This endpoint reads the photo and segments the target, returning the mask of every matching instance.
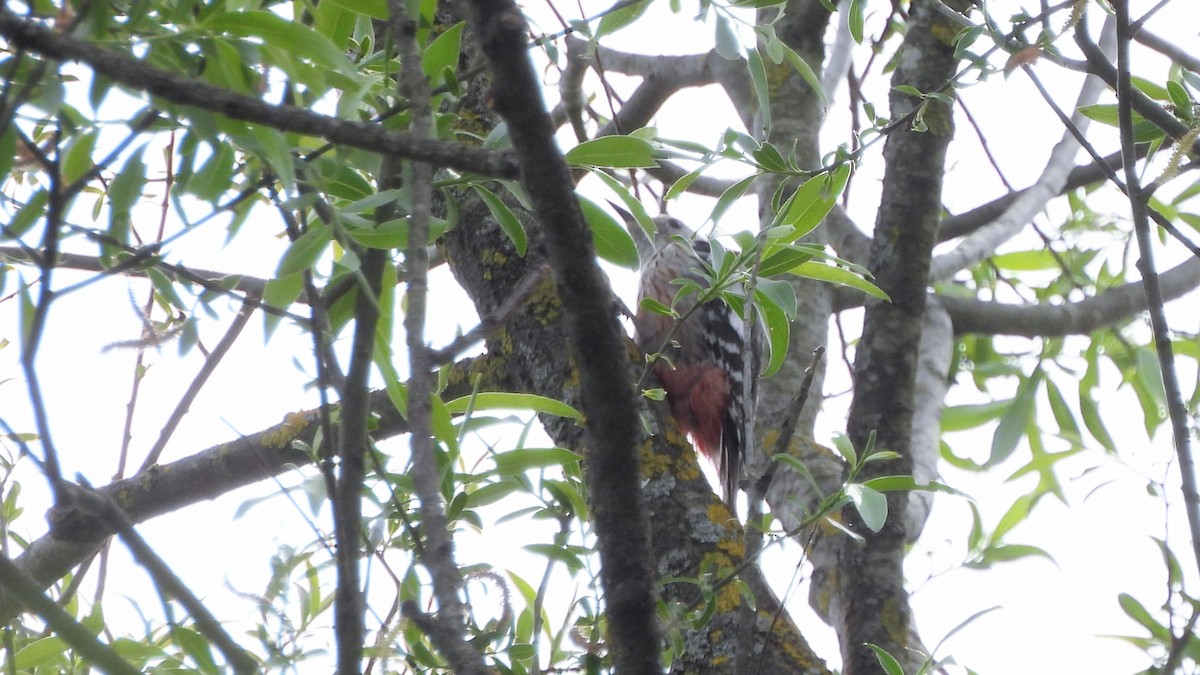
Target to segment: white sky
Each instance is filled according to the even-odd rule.
[[[1153,609],[1165,598],[1165,576],[1153,537],[1169,536],[1186,570],[1194,571],[1166,432],[1147,442],[1135,398],[1127,390],[1108,394],[1099,403],[1122,452],[1119,460],[1093,449],[1060,465],[1070,507],[1046,499],[1031,519],[1008,535],[1006,542],[1039,545],[1054,555],[1058,566],[1037,558],[979,571],[960,569],[970,517],[964,501],[942,495],[908,564],[915,610],[926,644],[931,647],[969,615],[995,605],[1002,607],[960,632],[940,650],[983,674],[1139,671],[1149,664],[1137,650],[1101,634],[1143,634],[1117,606],[1117,593],[1129,592]],[[39,368],[56,443],[68,476],[81,471],[94,485],[107,483],[115,466],[134,355],[126,351],[102,351],[107,344],[136,338],[141,326],[127,299],[129,288],[141,305],[147,290],[142,282],[106,280],[56,302],[40,353]],[[275,492],[273,485],[262,484],[145,524],[139,530],[197,592],[230,615],[252,620],[251,604],[231,597],[226,587],[249,593],[261,592],[276,547],[310,540],[302,515],[277,497],[231,522],[232,513],[249,497]],[[282,326],[264,350],[259,319],[252,321],[173,438],[164,462],[277,422],[286,412],[317,404],[292,358],[308,371],[309,339]],[[994,80],[964,93],[1009,179],[1018,187],[1030,183],[1062,131],[1023,76]],[[283,248],[274,217],[248,223],[233,244],[225,247],[218,225],[186,238],[175,251],[188,264],[269,276]],[[132,463],[136,466],[201,362],[197,352],[179,360],[173,345],[151,354],[135,421]],[[703,142],[714,141],[734,117],[720,111],[724,100],[711,90],[686,91],[662,111],[658,126]],[[1003,480],[1024,461],[1021,452],[985,476],[944,469],[944,481],[974,496],[986,526],[993,527],[1015,497],[1030,489],[1029,478],[1008,484]],[[1003,189],[970,141],[952,149],[946,189],[947,206],[958,212],[997,196]],[[0,409],[17,430],[31,429],[18,362],[16,302],[0,303],[0,336],[14,343],[0,350]],[[711,29],[653,8],[648,26],[672,22],[670,42],[657,27],[650,38],[632,31],[616,36],[610,46],[659,53],[691,53],[710,43]],[[117,596],[129,595],[151,616],[159,611],[144,575],[136,570],[112,577],[106,607],[110,618],[136,629],[138,615]],[[538,526],[520,520],[459,541],[459,563],[490,561]],[[434,278],[435,306],[454,310],[433,316],[429,339],[437,346],[474,323],[463,295]],[[878,197],[879,161],[868,157],[856,178],[850,212],[863,227],[871,226]],[[45,484],[26,464],[20,478],[26,510],[16,529],[32,537],[44,532]],[[837,664],[836,640],[811,619],[805,585],[790,602],[821,654]],[[1182,43],[1195,38],[1195,9],[1176,1],[1148,25],[1159,33],[1183,25]],[[798,551],[790,546],[767,553],[768,574],[782,590],[790,585]],[[990,445],[990,435],[975,433],[947,438],[957,453],[983,459]],[[1036,68],[1066,107],[1074,101],[1076,85],[1056,77],[1057,67],[1046,63]],[[1172,306],[1173,329],[1198,331],[1193,297]],[[842,427],[848,395],[826,402],[822,434]],[[724,232],[754,221],[749,200],[722,222]],[[533,568],[524,577],[536,583],[538,559],[514,551],[502,565]],[[827,392],[844,392],[848,386],[833,352]],[[224,331],[225,321],[202,321],[202,337],[210,348]],[[1167,500],[1145,494],[1146,478],[1168,482]],[[702,221],[709,206],[699,199],[676,213]],[[834,119],[827,126],[827,141],[844,138],[846,125]],[[615,280],[621,293],[631,294],[627,275]],[[1160,79],[1166,71],[1156,64],[1143,72]],[[971,137],[971,127],[960,121],[958,139]],[[697,119],[696,109],[715,110],[711,118]],[[1183,382],[1195,383],[1195,370],[1184,370]],[[282,476],[285,485],[298,484],[301,476]],[[1108,371],[1105,385],[1116,387],[1116,374]],[[589,15],[607,3],[586,3]],[[327,508],[317,523],[328,531]],[[16,290],[11,280],[0,297]],[[60,285],[72,273],[59,271]]]

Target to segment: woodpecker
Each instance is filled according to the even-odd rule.
[[[681,286],[673,282],[687,277],[706,287],[707,282],[700,271],[711,264],[711,244],[677,219],[664,215],[653,218],[657,231],[652,240],[627,213],[622,213],[638,247],[640,280],[637,311],[634,320],[636,341],[642,352],[652,358],[652,369],[664,389],[673,416],[682,433],[689,434],[699,451],[716,465],[725,501],[734,513],[743,457],[746,405],[744,360],[748,355],[757,369],[757,355],[746,348],[749,341],[744,321],[720,299],[707,301],[692,313],[698,299],[695,292],[681,294]],[[641,299],[649,297],[675,310],[682,320],[644,309]]]

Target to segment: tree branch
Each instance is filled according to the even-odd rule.
[[[437,448],[434,441],[431,397],[435,395],[437,380],[431,353],[424,333],[427,314],[429,260],[428,251],[433,185],[433,167],[425,163],[414,163],[407,172],[411,197],[411,215],[405,261],[405,307],[404,326],[410,373],[407,416],[411,426],[410,442],[414,491],[418,497],[424,543],[419,557],[430,574],[438,611],[425,623],[420,623],[456,672],[465,675],[485,675],[489,672],[479,651],[468,643],[466,627],[467,610],[461,597],[463,578],[455,559],[452,531],[443,500],[442,487],[445,467],[439,466]],[[399,94],[412,103],[412,132],[423,138],[432,136],[433,124],[429,87],[421,66],[421,56],[417,41],[417,23],[402,0],[389,0],[391,26],[401,63]],[[413,616],[406,606],[405,615]]]
[[[1177,64],[1196,73],[1200,73],[1200,60],[1192,54],[1141,27],[1133,34],[1133,39],[1168,57]]]
[[[1010,304],[939,294],[939,300],[951,315],[956,334],[974,333],[1034,337],[1053,337],[1077,334],[1085,335],[1105,327],[1115,325],[1148,308],[1143,281],[1137,281],[1103,291],[1084,300],[1058,305],[1036,304]],[[1162,295],[1166,301],[1178,299],[1200,287],[1200,259],[1193,258],[1160,275]]]
[[[469,172],[500,178],[515,178],[516,165],[508,154],[455,143],[420,138],[408,133],[387,130],[381,125],[338,119],[289,105],[270,105],[256,98],[236,93],[200,80],[175,74],[153,67],[138,59],[57,32],[16,15],[6,8],[0,8],[0,35],[9,40],[11,45],[59,61],[78,61],[91,67],[95,72],[133,89],[146,92],[177,104],[191,106],[279,130],[320,137],[330,142]]]
[[[967,238],[951,251],[935,258],[930,271],[930,281],[946,280],[958,271],[972,266],[994,254],[997,247],[1020,232],[1051,198],[1058,196],[1064,188],[1080,146],[1075,135],[1068,130],[1051,152],[1050,157],[1037,181],[1030,187],[1018,194],[999,217]],[[1089,124],[1089,119],[1077,109],[1095,102],[1105,87],[1099,78],[1087,76],[1080,90],[1071,122],[1081,134]],[[1103,41],[1111,43],[1112,21],[1106,23]]]
[[[526,21],[512,0],[474,0],[470,3],[476,39],[489,61],[493,79],[492,96],[495,110],[506,120],[520,166],[521,177],[541,228],[564,314],[564,325],[581,373],[580,388],[590,448],[586,458],[586,474],[601,559],[601,580],[607,608],[611,652],[615,669],[626,674],[659,672],[661,637],[655,610],[656,589],[645,509],[641,494],[637,443],[640,427],[628,356],[612,303],[612,290],[596,263],[592,237],[578,206],[569,169],[553,139],[554,128],[542,102],[541,88],[525,47]]]
[[[1109,59],[1108,55],[1091,38],[1087,31],[1087,21],[1080,21],[1073,32],[1075,41],[1085,56],[1088,72],[1101,78],[1114,92],[1118,87],[1118,70]],[[1169,136],[1177,141],[1185,137],[1190,132],[1187,125],[1135,88],[1129,95],[1130,106],[1146,119],[1160,128]],[[1193,143],[1192,152],[1200,152],[1200,141]]]
[[[919,132],[906,125],[889,134],[883,151],[886,164],[881,201],[869,265],[878,285],[892,300],[867,305],[863,333],[854,364],[854,392],[847,422],[848,435],[861,453],[877,437],[877,448],[898,453],[896,461],[867,464],[862,479],[888,474],[911,474],[914,466],[913,421],[916,381],[933,248],[940,217],[946,151],[953,136],[952,105],[941,101],[923,102],[896,89],[900,84],[932,92],[953,76],[957,63],[953,47],[937,37],[957,29],[937,8],[938,0],[914,0],[904,44],[900,48],[890,99],[892,118],[900,119],[922,104],[928,131]],[[848,527],[862,535],[862,540],[846,537],[841,539],[840,571],[831,612],[841,643],[846,675],[860,675],[879,671],[878,662],[868,643],[883,648],[908,670],[916,670],[922,649],[912,618],[902,567],[908,541],[907,518],[890,516],[878,531],[869,531],[853,508],[845,508],[842,514]],[[892,494],[888,496],[889,514],[904,513],[908,496]]]
[[[214,644],[225,658],[229,667],[238,675],[259,672],[257,660],[238,645],[213,614],[138,534],[129,520],[109,494],[93,490],[87,486],[68,485],[67,489],[72,505],[103,522],[106,528],[118,534],[134,558],[150,575],[158,592],[177,600],[192,617],[198,632]]]
[[[303,448],[311,447],[320,426],[319,411],[310,410],[289,413],[281,423],[259,432],[217,445],[175,462],[152,467],[147,471],[97,489],[121,504],[129,521],[136,524],[201,501],[214,499],[235,489],[253,484],[315,461]],[[113,531],[100,520],[77,509],[57,508],[49,512],[50,532],[30,544],[14,563],[43,589],[92,555]],[[367,407],[378,423],[370,435],[377,442],[407,432],[409,427],[383,389],[369,394]],[[446,396],[457,396],[471,393],[470,378],[465,374],[480,365],[480,372],[492,372],[485,365],[489,357],[457,363]],[[0,594],[0,622],[8,622],[21,611],[21,604],[10,594]]]
[[[1183,400],[1170,332],[1164,309],[1164,300],[1154,257],[1154,247],[1148,211],[1147,197],[1143,195],[1133,150],[1135,145],[1134,122],[1131,101],[1134,88],[1131,80],[1130,47],[1133,37],[1130,26],[1128,0],[1113,0],[1117,29],[1117,86],[1119,126],[1126,181],[1139,254],[1137,266],[1143,278],[1148,309],[1173,435],[1175,450],[1178,458],[1185,509],[1191,535],[1192,551],[1196,564],[1200,566],[1200,491],[1197,486],[1194,458],[1192,454],[1188,407]]]
[[[119,675],[137,675],[141,671],[127,662],[110,646],[99,642],[90,629],[79,623],[61,607],[41,592],[43,585],[30,578],[29,573],[4,556],[0,554],[0,588],[3,592],[6,605],[12,605],[13,611],[4,612],[10,619],[26,606],[41,619],[53,633],[67,643],[91,664],[108,673]],[[10,651],[8,659],[14,658]]]
[[[946,217],[942,222],[939,232],[939,243],[968,235],[1001,217],[1028,187],[1005,195],[960,214]],[[1103,167],[1093,162],[1077,165],[1067,176],[1060,194],[1094,183],[1104,180],[1108,174]],[[1103,164],[1110,169],[1120,168],[1121,163],[1120,152],[1115,152],[1103,158]],[[1148,151],[1148,144],[1138,147],[1138,157],[1143,157]]]

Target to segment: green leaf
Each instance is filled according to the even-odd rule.
[[[857,452],[850,438],[844,434],[840,433],[835,433],[832,438],[834,446],[837,451],[848,464],[853,467],[858,465]]]
[[[1082,436],[1079,426],[1074,415],[1057,385],[1049,377],[1045,381],[1047,395],[1052,413],[1059,428],[1060,436],[1068,439],[1074,444],[1080,443]]]
[[[317,165],[321,172],[322,185],[327,193],[340,199],[352,202],[362,199],[376,193],[376,188],[363,176],[362,172],[342,161],[324,156],[317,160]]]
[[[207,81],[215,85],[241,93],[251,93],[253,83],[241,52],[232,44],[228,41],[219,39],[207,40],[202,43],[201,49],[205,56],[205,63],[203,75]]]
[[[24,672],[31,672],[36,668],[60,661],[59,657],[66,653],[68,644],[61,638],[52,636],[35,640],[17,650],[12,666],[14,670]]]
[[[903,669],[897,660],[883,648],[867,642],[866,646],[873,651],[881,667],[887,675],[904,675]]]
[[[303,290],[303,274],[295,273],[282,277],[278,277],[267,282],[265,286],[262,299],[265,304],[281,309],[287,309],[299,296]]]
[[[1190,119],[1193,117],[1192,112],[1194,104],[1186,90],[1182,85],[1174,81],[1168,81],[1166,91],[1175,109],[1176,113],[1184,119]]]
[[[819,493],[822,489],[808,468],[802,460],[791,455],[781,453],[773,455],[771,460],[786,465],[798,473],[811,487],[815,493]]]
[[[1057,566],[1055,559],[1045,550],[1035,546],[1016,544],[998,544],[987,548],[976,558],[967,563],[966,567],[978,569],[986,568],[998,563],[1007,562],[1033,557],[1039,557],[1044,558]]]
[[[77,136],[69,145],[62,166],[62,174],[65,182],[70,183],[80,178],[92,168],[94,164],[92,157],[97,138],[97,133],[94,131]]]
[[[113,180],[109,183],[108,194],[110,213],[110,232],[127,232],[131,224],[131,214],[133,206],[140,200],[146,181],[146,166],[142,158],[145,150],[144,146],[133,153]],[[115,236],[119,240],[124,240],[125,236]]]
[[[865,485],[856,483],[850,483],[845,486],[845,492],[855,507],[866,526],[874,532],[878,532],[885,524],[888,513],[888,507],[885,495]]]
[[[612,135],[586,141],[574,147],[564,155],[571,165],[581,167],[630,168],[649,168],[659,166],[653,156],[654,146],[646,140],[632,136]]]
[[[844,190],[851,172],[851,164],[844,163],[833,171],[811,179],[802,184],[787,200],[773,227],[787,226],[791,230],[783,230],[784,234],[775,238],[782,242],[791,242],[804,236],[817,227],[833,207]]]
[[[386,250],[395,249],[403,249],[407,247],[410,228],[410,216],[390,220],[372,227],[355,227],[347,228],[346,232],[350,238],[367,247]],[[449,229],[449,221],[431,216],[428,225],[428,240],[433,243]]]
[[[332,241],[332,227],[325,224],[315,226],[292,243],[281,260],[276,272],[276,277],[283,277],[310,269]]]
[[[209,641],[194,630],[178,625],[171,633],[172,641],[179,645],[184,652],[197,662],[200,672],[211,673],[219,672],[209,645]]]
[[[809,278],[845,286],[859,290],[881,300],[890,301],[890,297],[879,288],[859,275],[843,268],[816,262],[806,262],[789,271],[798,276]]]
[[[503,231],[513,243],[519,255],[524,256],[527,248],[527,237],[523,225],[509,208],[496,194],[480,185],[475,184],[471,185],[484,201],[493,217],[497,222]]]
[[[623,207],[634,216],[638,226],[650,237],[654,237],[655,226],[652,220],[641,201],[631,194],[627,188],[614,178],[604,171],[593,169],[590,173],[604,183],[621,202]]]
[[[650,5],[649,0],[642,0],[606,14],[600,21],[594,35],[598,39],[603,36],[613,33],[631,24],[643,15]]]
[[[1156,100],[1167,100],[1169,96],[1167,89],[1160,85],[1144,78],[1136,76],[1131,76],[1131,83],[1135,88],[1148,96]]]
[[[276,47],[317,64],[325,66],[348,76],[355,76],[354,67],[343,53],[325,36],[302,23],[288,20],[272,12],[259,10],[213,13],[199,27],[218,33],[227,33],[244,37],[258,38],[268,45]]]
[[[515,475],[531,469],[539,469],[554,466],[559,466],[580,461],[583,456],[565,448],[554,447],[550,448],[525,448],[497,453],[491,456],[500,475]]]
[[[421,56],[422,69],[428,79],[433,80],[447,68],[452,71],[456,69],[460,55],[460,45],[465,22],[459,22],[440,34],[426,47]]]
[[[10,125],[0,133],[0,183],[3,183],[10,173],[15,162],[16,154],[17,135],[15,132],[15,128]]]
[[[374,19],[387,20],[390,16],[387,4],[387,0],[322,0],[330,3],[352,12],[363,14]]]
[[[762,304],[764,300],[780,309],[788,319],[794,319],[798,310],[796,294],[793,285],[785,280],[773,279],[757,279],[756,290],[763,294],[755,298]]]
[[[1000,519],[991,535],[993,541],[1000,541],[1016,526],[1025,521],[1036,502],[1038,498],[1035,494],[1026,494],[1017,497]]]
[[[1169,644],[1173,641],[1173,635],[1169,629],[1153,618],[1152,614],[1135,598],[1131,594],[1121,593],[1118,597],[1118,601],[1123,611],[1132,619],[1149,630],[1154,637]]]
[[[741,41],[734,29],[732,23],[725,14],[718,14],[715,28],[715,47],[718,54],[725,59],[733,61],[739,60],[742,56],[743,48]]]
[[[1014,252],[992,256],[991,262],[999,268],[1016,271],[1035,271],[1058,268],[1059,264],[1053,252],[1048,247],[1031,250]]]
[[[654,298],[648,296],[642,298],[639,303],[639,308],[644,309],[649,312],[669,317],[678,318],[678,313],[669,306]]]
[[[755,160],[763,170],[779,173],[785,173],[791,171],[791,169],[775,145],[768,142],[764,142],[761,147],[751,154]]]
[[[861,482],[863,485],[880,492],[908,491],[939,492],[967,497],[965,493],[947,485],[934,481],[919,485],[912,476],[904,475],[894,475],[878,477]]]
[[[941,417],[941,428],[943,432],[958,431],[976,428],[999,418],[1003,413],[1011,408],[1013,401],[1008,399],[979,404],[968,404],[956,406],[948,406],[943,409]]]
[[[686,174],[674,182],[665,193],[663,199],[664,202],[669,202],[687,190],[690,185],[698,178],[699,178],[708,167],[704,165]]]
[[[430,393],[431,409],[431,429],[435,438],[442,442],[453,455],[458,453],[458,431],[451,414],[438,394]],[[389,340],[384,344],[391,344]]]
[[[862,44],[864,33],[864,26],[865,22],[864,15],[865,0],[851,0],[846,19],[848,24],[851,35],[856,44]]]
[[[1116,453],[1116,445],[1105,426],[1097,404],[1081,387],[1080,396],[1080,410],[1085,426],[1094,438],[1098,442],[1110,453]]]
[[[759,277],[771,277],[788,272],[804,263],[811,261],[816,255],[824,253],[821,247],[810,244],[772,244],[766,245],[763,258],[759,268]]]
[[[511,480],[504,480],[500,482],[486,484],[472,491],[467,494],[467,508],[475,509],[492,504],[514,493],[522,491],[522,487],[519,481]]]
[[[761,126],[764,131],[770,131],[771,125],[770,89],[763,59],[758,49],[750,49],[747,54],[746,63],[753,91],[755,95]]]
[[[234,183],[233,176],[236,158],[233,145],[228,143],[218,143],[212,149],[212,153],[204,164],[187,182],[184,189],[204,201],[214,201],[227,192]]]
[[[1085,116],[1100,123],[1115,127],[1119,125],[1118,105],[1114,104],[1095,104],[1081,107],[1077,110]],[[1160,139],[1165,135],[1163,131],[1136,112],[1132,110],[1132,117],[1135,142],[1148,142]]]
[[[709,217],[714,222],[718,222],[725,212],[729,208],[746,193],[745,192],[754,184],[757,176],[753,175],[742,179],[725,190],[718,199]]]
[[[786,357],[790,336],[790,323],[786,308],[779,304],[761,289],[756,289],[755,298],[765,325],[769,349],[769,358],[762,371],[762,377],[769,377],[778,371]],[[791,310],[793,317],[795,314],[795,299],[793,291]],[[759,284],[767,280],[760,280]]]
[[[820,101],[821,107],[824,108],[828,106],[828,99],[822,87],[820,79],[804,59],[795,51],[783,42],[784,56],[797,72],[817,95]]]
[[[1029,378],[1022,382],[1010,408],[1003,415],[993,436],[990,458],[986,461],[988,466],[993,466],[1007,459],[1017,447],[1021,439],[1024,438],[1033,419],[1036,395],[1042,379],[1043,371],[1037,367]]]
[[[623,225],[614,218],[605,210],[593,202],[581,196],[577,196],[586,221],[591,229],[597,254],[604,260],[627,269],[636,270],[638,266],[638,252],[633,238]]]
[[[477,410],[512,409],[533,411],[539,413],[550,414],[578,420],[583,418],[581,413],[562,401],[537,395],[511,392],[481,392],[445,402],[446,409],[453,414],[464,414],[468,409]]]

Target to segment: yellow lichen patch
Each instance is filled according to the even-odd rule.
[[[692,452],[685,452],[680,454],[676,467],[676,476],[680,479],[686,481],[690,481],[698,479],[701,475],[701,470],[697,460],[696,454]],[[678,434],[677,430],[668,433]]]
[[[745,554],[745,548],[744,539],[740,537],[728,537],[717,542],[717,547],[729,555],[734,560],[739,560],[744,558]],[[730,516],[728,510],[724,508],[724,504],[720,504],[722,516],[723,520],[716,522],[725,522]],[[710,518],[714,519],[714,507],[710,507],[709,512]]]
[[[492,249],[488,249],[481,252],[480,257],[483,264],[483,276],[485,280],[490,281],[493,279],[492,270],[506,264],[508,260],[508,256],[498,251]]]
[[[528,306],[532,315],[542,326],[546,326],[560,318],[561,314],[561,304],[554,284],[548,279],[542,283],[538,284],[530,296]]]
[[[511,335],[507,329],[499,325],[488,339],[489,350],[494,353],[504,355],[512,354],[514,346]],[[495,364],[500,367],[505,367],[504,363]],[[489,378],[493,381],[498,381],[498,378]],[[504,373],[496,373],[497,377]]]
[[[491,130],[490,122],[484,119],[475,111],[464,107],[455,116],[454,126],[456,130],[468,132],[464,134],[457,134],[455,138],[468,145],[482,145],[482,139],[486,138]]]
[[[881,607],[882,624],[891,639],[898,645],[904,645],[908,643],[909,627],[905,618],[907,614],[903,611],[902,606],[896,598],[888,598]]]
[[[741,596],[738,584],[727,584],[716,591],[715,598],[715,612],[720,613],[730,612],[740,606]],[[736,562],[727,554],[723,552],[711,552],[704,555],[700,564],[700,570],[732,570]]]
[[[762,434],[760,442],[763,448],[775,448],[779,435],[779,431],[775,429],[771,429]]]
[[[724,613],[732,611],[739,607],[741,602],[741,595],[738,584],[727,584],[716,592],[715,609],[716,613]]]
[[[953,46],[956,44],[956,39],[960,31],[960,26],[952,21],[946,20],[935,20],[930,27],[931,34],[939,41],[946,45]]]
[[[641,451],[641,470],[644,478],[653,480],[661,476],[670,470],[671,460],[668,456],[653,451],[653,439],[647,439],[643,444]]]
[[[768,87],[771,94],[776,93],[779,87],[788,77],[792,76],[794,71],[792,66],[785,60],[777,64],[769,60],[764,63],[767,76]]]
[[[280,448],[284,447],[307,427],[310,421],[309,414],[304,412],[296,412],[287,414],[282,424],[262,433],[261,439],[264,446],[270,448]]]

